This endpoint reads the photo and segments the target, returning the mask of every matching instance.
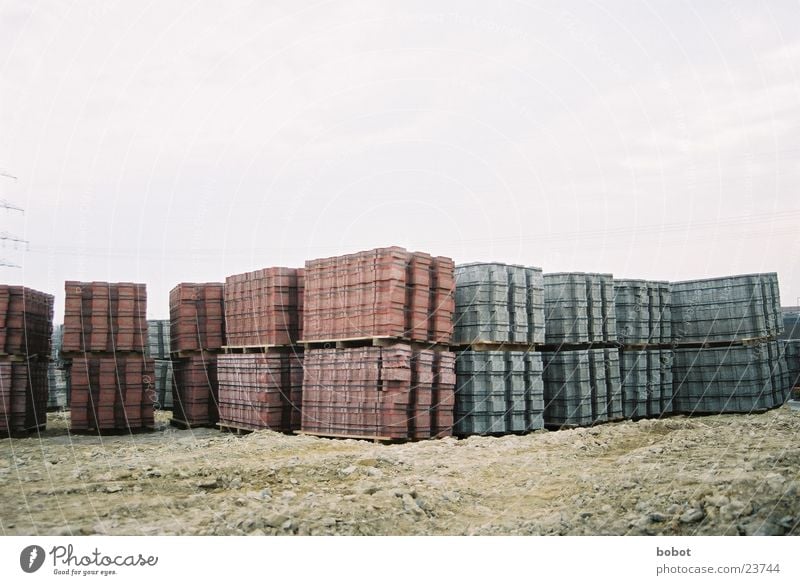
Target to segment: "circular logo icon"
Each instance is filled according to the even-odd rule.
[[[23,549],[20,555],[20,565],[23,571],[27,573],[33,573],[40,569],[45,560],[45,552],[43,548],[37,545],[30,545]]]

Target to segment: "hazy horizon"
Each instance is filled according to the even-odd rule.
[[[56,294],[56,323],[63,317],[64,280],[136,281],[148,284],[148,319],[168,318],[168,291],[179,282],[223,281],[229,275],[274,265],[299,266],[307,259],[394,245],[449,256],[459,263],[494,260],[542,267],[545,272],[575,271],[608,272],[619,278],[681,280],[757,272],[778,272],[783,305],[800,305],[800,77],[800,6],[797,2],[611,3],[426,2],[227,2],[225,13],[206,3],[110,4],[11,1],[0,4],[0,171],[18,178],[0,177],[0,198],[25,209],[25,213],[0,210],[0,232],[30,241],[29,249],[6,240],[0,256],[22,268],[0,268],[2,281]]]

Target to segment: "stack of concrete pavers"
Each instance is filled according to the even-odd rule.
[[[583,273],[544,274],[545,343],[542,348],[545,409],[544,417],[546,426],[552,427],[571,426],[584,426],[622,418],[622,397],[620,379],[619,346],[617,339],[617,321],[614,299],[613,277],[608,274]]]

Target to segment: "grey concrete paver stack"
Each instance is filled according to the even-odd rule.
[[[623,414],[625,418],[638,419],[647,417],[656,418],[673,412],[673,376],[672,371],[673,353],[672,349],[663,349],[648,347],[644,349],[634,349],[623,347],[620,351],[620,363],[623,403]]]
[[[763,273],[672,283],[672,325],[675,354],[673,370],[674,411],[687,414],[761,411],[782,405],[789,396],[790,382],[783,347],[776,341],[783,329],[777,274]]]
[[[617,341],[617,318],[614,301],[613,277],[609,274],[577,273],[544,274],[545,326],[545,343],[542,349],[545,404],[544,423],[550,427],[573,426],[585,426],[622,418],[622,394],[620,380],[619,345]]]
[[[668,344],[672,342],[671,315],[671,286],[669,282],[626,279],[614,279],[614,303],[617,322],[617,338],[620,343],[630,345],[649,345]]]
[[[456,266],[455,275],[456,282],[453,345],[459,345],[485,342],[494,343],[540,344],[545,342],[543,278],[541,268],[495,263],[474,263]]]
[[[788,383],[788,387],[794,389],[795,399],[800,398],[800,339],[794,339],[792,340],[782,340],[782,349],[787,368]]]
[[[536,346],[545,342],[543,276],[540,268],[498,263],[471,263],[455,266],[455,301],[453,345],[456,349],[456,381],[454,433],[461,436],[477,434],[498,434],[529,431],[543,428],[544,402],[541,355],[533,352]]]
[[[544,406],[541,355],[523,351],[475,351],[467,350],[456,354],[456,370],[457,384],[454,433],[460,436],[491,433],[522,432],[543,428],[543,416]]]
[[[730,412],[746,413],[765,410],[781,405],[785,400],[785,386],[788,382],[783,362],[778,358],[780,351],[776,340],[756,345],[733,345],[720,347],[696,349],[690,348],[676,349],[674,362],[675,396],[675,411],[685,414],[714,414]]]
[[[47,411],[56,411],[68,408],[67,384],[67,380],[60,354],[63,337],[63,325],[55,325],[53,329],[51,340],[51,349],[50,360],[48,366],[48,372],[49,390],[47,406]]]
[[[556,273],[544,275],[545,325],[545,344],[549,346],[575,344],[609,344],[617,341],[616,313],[615,309],[613,277],[609,274],[585,273]]]
[[[614,283],[614,300],[617,319],[617,337],[620,343],[620,361],[623,401],[623,414],[625,418],[658,417],[672,412],[672,353],[671,286],[669,282],[632,279],[616,279]]]
[[[671,312],[673,340],[678,344],[693,343],[723,342],[776,338],[783,331],[783,321],[776,273],[761,273],[672,283],[672,308]]]
[[[783,330],[779,337],[780,339],[789,340],[800,340],[800,307],[796,306],[791,307],[786,307],[782,308]]]
[[[156,408],[172,410],[173,406],[173,370],[171,358],[170,333],[170,319],[164,320],[147,320],[148,336],[147,340],[148,354],[154,361],[154,387],[156,398]]]

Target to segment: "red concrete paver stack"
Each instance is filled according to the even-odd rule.
[[[86,353],[72,357],[69,372],[71,388],[70,408],[71,412],[70,430],[123,431],[154,427],[153,408],[154,396],[153,361],[140,352],[118,352],[113,354]]]
[[[372,347],[307,350],[304,366],[302,431],[320,435],[392,439],[420,439],[452,435],[455,379],[454,368],[454,355],[450,352],[419,349],[401,343],[386,347]]]
[[[220,403],[220,426],[238,429],[269,429],[282,432],[299,431],[301,406],[303,350],[297,345],[302,329],[304,270],[295,268],[272,267],[227,277],[225,288],[225,312],[228,331],[226,354],[219,358]]]
[[[180,283],[170,291],[169,303],[170,307],[170,337],[171,351],[183,352],[205,350],[219,350],[225,343],[224,285],[220,283]]]
[[[300,339],[302,323],[304,274],[303,269],[276,267],[273,267],[227,277],[225,285],[225,314],[227,330],[227,345],[237,347],[247,347],[277,345],[290,345]]]
[[[66,281],[65,313],[63,341],[61,351],[66,361],[70,390],[70,429],[74,431],[130,431],[154,427],[153,404],[155,400],[153,360],[146,356],[147,332],[146,310],[147,298],[145,285],[136,283],[82,282]]]
[[[173,364],[174,387],[173,400],[173,423],[179,426],[206,426],[215,424],[219,420],[218,399],[217,358],[225,342],[224,303],[224,285],[220,283],[180,283],[170,291],[170,342]]]
[[[223,425],[248,429],[269,429],[286,432],[300,430],[300,423],[303,371],[303,353],[288,350],[283,352],[220,355],[218,363],[218,373],[220,381],[220,419]]]
[[[330,258],[306,261],[303,341],[319,341],[382,337],[399,338],[416,341],[449,344],[452,331],[454,264],[451,259],[418,252],[410,252],[398,247],[390,247]]]
[[[316,435],[360,437],[379,439],[420,439],[452,435],[455,377],[455,355],[446,349],[452,335],[454,262],[447,258],[392,247],[306,262],[303,340],[306,345],[303,390],[302,431]],[[336,348],[318,347],[327,342],[336,343]]]
[[[62,352],[66,353],[87,352],[137,352],[144,353],[147,339],[146,306],[146,288],[144,284],[128,283],[86,282],[67,281],[65,285],[66,294],[65,307],[65,325]]]
[[[21,286],[0,285],[0,436],[20,434],[45,428],[48,393],[48,370],[52,330],[54,296]]]

